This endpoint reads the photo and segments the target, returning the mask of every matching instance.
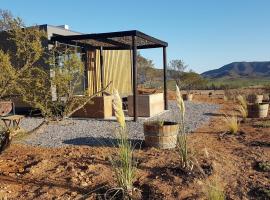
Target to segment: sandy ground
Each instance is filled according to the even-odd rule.
[[[270,185],[270,173],[261,171],[257,167],[258,162],[270,161],[270,128],[255,127],[256,120],[249,120],[241,124],[240,134],[234,135],[223,135],[225,129],[222,113],[231,111],[235,104],[234,102],[225,102],[221,99],[197,96],[194,101],[200,101],[220,104],[221,109],[212,115],[210,122],[205,124],[188,137],[189,144],[197,160],[207,177],[200,175],[196,169],[191,174],[179,169],[179,159],[175,150],[162,150],[151,148],[144,148],[135,152],[135,156],[138,162],[138,168],[135,186],[142,191],[142,199],[206,199],[205,192],[206,183],[215,178],[225,190],[226,199],[268,199],[266,193]],[[101,199],[107,190],[116,186],[116,181],[108,158],[117,150],[112,147],[100,147],[82,146],[55,148],[35,147],[17,144],[13,144],[0,155],[0,196],[10,199]]]

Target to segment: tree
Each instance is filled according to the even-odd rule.
[[[152,76],[151,78],[151,73],[153,70],[154,66],[153,61],[144,57],[139,53],[138,52],[137,58],[138,74],[139,83],[142,84],[147,81],[151,80]]]
[[[207,82],[203,77],[196,73],[191,70],[189,72],[185,72],[188,67],[189,66],[185,64],[183,60],[179,59],[174,60],[170,61],[169,66],[169,73],[170,77],[176,81],[176,83],[180,89],[183,89],[188,91],[188,93],[193,89],[201,89],[206,86],[206,82]]]
[[[49,50],[44,48],[42,44],[47,34],[36,26],[28,28],[24,27],[21,19],[13,17],[9,11],[0,11],[0,27],[2,31],[0,34],[7,34],[10,42],[9,48],[0,50],[0,100],[4,98],[9,98],[15,95],[19,95],[23,101],[41,112],[46,121],[53,119],[63,119],[70,116],[76,111],[80,109],[86,104],[95,96],[107,88],[103,89],[90,97],[85,91],[85,96],[78,98],[75,92],[77,87],[82,81],[84,73],[83,63],[77,49],[64,47],[56,47]],[[57,95],[56,99],[53,99],[52,88],[54,88]],[[63,62],[58,62],[60,57]]]
[[[181,78],[186,69],[187,69],[188,65],[185,64],[183,60],[179,59],[175,59],[177,60],[171,60],[168,67],[169,69],[169,76],[173,79],[175,80],[177,85],[180,85]]]
[[[0,10],[0,30],[3,35],[9,38],[7,42],[8,49],[0,49],[0,72],[1,70],[0,79],[0,99],[7,98],[15,94],[20,95],[24,89],[22,83],[29,81],[31,81],[32,75],[31,71],[36,71],[39,69],[38,62],[41,58],[44,53],[44,50],[42,46],[42,41],[45,36],[45,32],[38,29],[37,27],[25,28],[23,23],[20,18],[14,18],[10,12],[5,10]]]
[[[204,88],[206,86],[206,82],[207,82],[203,77],[196,73],[192,71],[188,71],[190,72],[185,72],[180,76],[181,80],[178,85],[181,89],[187,90],[187,93],[190,93],[191,90],[200,89]]]

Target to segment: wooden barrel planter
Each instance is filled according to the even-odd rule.
[[[269,104],[267,103],[261,103],[257,104],[252,104],[248,105],[248,117],[251,118],[263,118],[267,117],[269,108]]]
[[[256,104],[262,103],[263,99],[263,95],[249,95],[248,98],[248,102]]]
[[[176,146],[178,130],[179,126],[178,124],[179,123],[166,121],[161,125],[154,122],[148,122],[144,123],[144,125],[145,145],[148,147],[153,147],[163,149],[168,149],[175,148]]]
[[[193,99],[193,94],[183,94],[183,100],[188,101],[192,101]]]

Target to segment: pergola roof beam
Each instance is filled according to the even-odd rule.
[[[113,45],[117,47],[122,47],[126,49],[130,49],[132,47],[130,45],[122,43],[123,42],[119,42],[111,39],[104,38],[100,38],[102,39],[94,39],[98,41],[99,41]]]
[[[96,44],[95,45],[91,44],[96,48],[100,48],[98,47],[103,46],[104,50],[106,49],[111,50],[126,49],[130,49],[132,46],[132,42],[131,37],[136,36],[137,38],[137,48],[140,49],[152,48],[167,47],[169,43],[163,42],[165,41],[160,40],[136,30],[132,30],[130,31],[113,32],[105,33],[86,34],[80,35],[72,35],[66,36],[56,35],[51,38],[52,41],[76,41],[90,44],[92,39],[98,43]],[[98,44],[99,41],[103,44]],[[89,42],[86,41],[89,40]]]
[[[155,44],[160,44],[162,48],[163,47],[167,47],[168,45],[168,43],[161,40],[155,38],[139,31],[136,31],[136,34],[137,36],[149,41],[150,41]]]

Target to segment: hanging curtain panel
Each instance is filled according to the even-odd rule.
[[[131,65],[131,50],[103,50],[103,59],[104,75],[103,73],[104,80],[104,84],[103,82],[104,87],[111,82],[112,83],[106,92],[112,93],[114,88],[118,90],[121,96],[127,96],[132,94]],[[88,81],[89,91],[91,95],[101,89],[101,77],[100,72],[101,74],[100,59],[100,50],[96,50],[92,51],[87,51],[87,57],[88,63],[87,61],[88,71]]]
[[[88,72],[88,87],[89,95],[91,95],[95,93],[99,90],[100,86],[100,79],[98,73],[100,72],[97,70],[96,63],[96,50],[89,50],[91,51],[87,51],[86,56],[86,64]]]

